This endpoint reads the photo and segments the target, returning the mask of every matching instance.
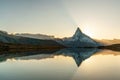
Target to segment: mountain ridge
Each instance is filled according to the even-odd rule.
[[[25,44],[36,45],[43,46],[47,45],[46,46],[48,45],[52,47],[53,46],[58,46],[71,47],[75,48],[84,47],[88,48],[91,47],[97,47],[103,45],[99,43],[94,40],[82,32],[79,27],[78,27],[76,31],[75,30],[75,34],[72,35],[74,36],[67,38],[59,39],[53,38],[55,39],[42,39],[34,38],[19,36],[9,34],[6,32],[0,32],[0,42],[8,43],[21,44]]]
[[[56,40],[57,42],[68,47],[97,47],[103,45],[99,43],[94,40],[88,36],[83,33],[82,32],[79,27],[78,27],[76,31],[75,30],[75,34],[71,37],[69,38],[65,38],[61,40]]]
[[[37,34],[25,33],[16,33],[15,36],[25,37],[38,39],[46,39],[47,40],[56,38],[54,36],[41,34]]]

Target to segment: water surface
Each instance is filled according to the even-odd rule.
[[[0,80],[120,80],[120,75],[119,77],[120,71],[120,52],[117,52],[109,50],[88,49],[87,49],[63,49],[61,50],[37,52],[31,52],[13,53],[9,53],[1,54],[0,57]]]

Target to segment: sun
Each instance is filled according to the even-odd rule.
[[[92,37],[94,36],[94,34],[92,30],[87,28],[86,26],[83,30],[83,34],[84,33],[89,36]]]

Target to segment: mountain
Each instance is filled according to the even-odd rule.
[[[21,33],[14,34],[17,36],[24,37],[39,39],[44,39],[49,40],[50,39],[54,39],[54,36],[45,35],[41,34],[35,34],[25,33],[19,34]]]
[[[0,31],[0,42],[9,43],[18,43],[18,40],[15,40],[19,37],[14,38],[16,37],[12,35],[10,35],[6,32],[4,31]]]
[[[78,27],[75,33],[72,37],[68,38],[58,39],[53,38],[55,39],[49,39],[51,38],[47,36],[45,40],[45,37],[44,39],[40,39],[40,35],[36,36],[31,34],[23,34],[23,36],[15,35],[8,34],[8,33],[4,31],[0,31],[0,42],[6,43],[19,44],[33,45],[46,46],[50,46],[48,47],[53,46],[60,46],[71,47],[75,48],[76,47],[96,47],[101,46],[103,45],[99,43],[94,40],[88,36],[83,33],[82,32]]]
[[[97,40],[97,39],[95,40],[105,45],[109,45],[116,44],[120,44],[120,39],[110,39],[112,40],[105,39]]]
[[[83,33],[82,32],[78,27],[75,33],[72,37],[68,38],[65,38],[61,40],[59,39],[60,40],[55,40],[58,42],[63,45],[67,46],[68,47],[95,47],[103,45],[99,43],[94,40],[88,36]]]
[[[61,45],[55,41],[51,40],[36,39],[32,38],[24,37],[17,36],[8,34],[7,32],[1,31],[0,32],[0,47],[5,46],[3,45],[7,45],[9,47],[15,47],[13,48],[17,47],[16,48],[20,47],[24,48],[22,47],[30,47],[34,48],[35,46],[33,45],[37,45],[37,47],[59,47],[63,46]]]

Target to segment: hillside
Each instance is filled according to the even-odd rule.
[[[47,35],[39,34],[35,34],[27,33],[23,33],[19,34],[21,33],[16,33],[15,36],[25,37],[38,39],[45,39],[49,40],[50,39],[54,39],[56,37]]]
[[[0,48],[3,49],[22,49],[20,48],[28,49],[35,48],[33,49],[44,48],[57,48],[64,47],[55,41],[51,40],[46,40],[38,39],[23,37],[17,36],[8,34],[7,32],[0,31]]]
[[[106,45],[119,44],[120,44],[120,39],[116,39],[110,40],[106,39],[98,40],[97,39],[95,40]]]

